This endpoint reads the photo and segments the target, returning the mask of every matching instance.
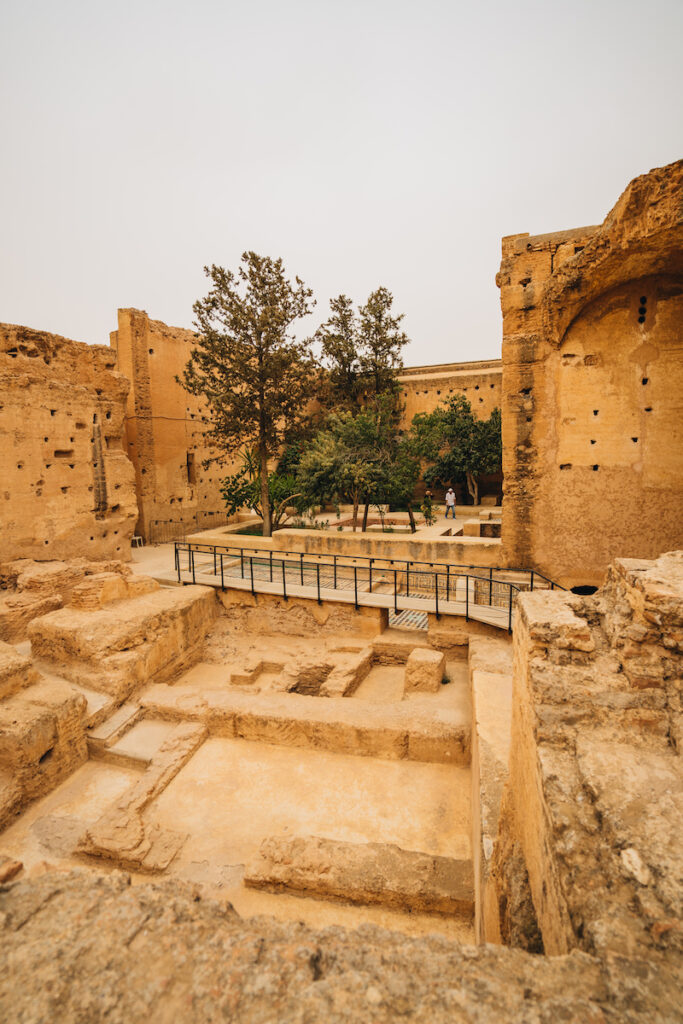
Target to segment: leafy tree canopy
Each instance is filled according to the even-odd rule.
[[[482,475],[498,472],[502,465],[501,415],[498,408],[494,409],[488,420],[479,420],[473,414],[469,401],[460,394],[450,398],[430,413],[420,413],[414,417],[411,429],[411,446],[413,451],[430,464],[423,476],[428,485],[440,484],[446,486],[464,478],[474,505],[479,503],[479,479]]]
[[[331,317],[316,331],[316,338],[321,344],[323,357],[329,372],[328,385],[328,404],[337,409],[351,409],[355,412],[361,402],[375,403],[380,395],[397,392],[396,371],[402,367],[401,349],[410,340],[399,328],[404,315],[392,315],[393,295],[387,288],[380,287],[368,296],[368,301],[355,312],[351,298],[342,294],[330,301]]]

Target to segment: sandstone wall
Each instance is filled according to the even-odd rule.
[[[473,411],[479,418],[488,418],[495,407],[500,408],[502,396],[502,360],[490,360],[404,368],[398,377],[405,406],[402,425],[407,429],[416,413],[433,411],[437,406],[451,397],[460,394],[469,400]]]
[[[119,309],[118,329],[110,334],[117,369],[131,380],[125,419],[127,452],[134,465],[140,515],[137,530],[148,540],[161,540],[179,536],[188,529],[202,529],[226,522],[225,509],[218,485],[229,469],[214,464],[204,470],[202,462],[213,454],[207,447],[203,439],[204,411],[201,401],[187,393],[176,380],[182,373],[191,353],[195,338],[194,332],[151,320],[145,312],[133,309]]]
[[[601,583],[608,564],[615,556],[650,557],[683,544],[683,521],[679,513],[683,494],[683,161],[633,180],[602,225],[539,236],[519,235],[503,238],[503,257],[498,277],[503,315],[503,466],[505,481],[503,540],[508,564],[529,565],[568,585]]]
[[[514,667],[509,778],[494,859],[504,941],[510,941],[509,910],[527,884],[545,952],[552,956],[577,948],[608,959],[629,956],[660,965],[662,979],[680,977],[683,949],[680,922],[682,911],[680,880],[683,867],[679,837],[683,823],[682,723],[680,686],[683,663],[683,552],[673,552],[652,561],[618,560],[609,570],[606,586],[593,597],[581,598],[561,591],[520,594],[514,633]],[[525,946],[533,926],[516,940]]]
[[[65,338],[19,326],[0,324],[0,561],[22,558],[42,560],[79,557],[128,559],[137,511],[132,467],[123,449],[123,422],[128,383],[115,369],[115,358],[108,348],[69,341]]]

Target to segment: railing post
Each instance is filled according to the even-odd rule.
[[[410,562],[406,562],[406,597],[409,597],[409,580]]]
[[[283,594],[284,600],[287,601],[286,581],[285,562],[284,553],[283,555],[281,564],[282,566],[282,572]]]
[[[269,568],[270,582],[273,583],[273,555],[272,550],[269,553]]]
[[[451,565],[447,564],[446,598],[447,603],[450,599],[450,566]]]
[[[530,581],[530,588],[531,592],[533,592],[534,586],[534,572],[535,571],[531,570]]]
[[[242,548],[240,548],[240,554],[241,574],[241,578],[244,579],[244,553]]]
[[[249,557],[250,570],[250,574],[251,588],[252,595],[255,595],[254,581],[253,562],[253,557],[251,554]]]
[[[220,556],[221,583],[221,588],[224,592],[225,589],[224,580],[224,572],[223,553],[221,553]]]
[[[358,608],[358,600],[357,577],[357,567],[354,563],[354,587],[355,605],[356,611]]]
[[[192,545],[188,544],[188,571],[190,571],[191,567],[191,546]]]
[[[436,617],[438,621],[440,618],[439,608],[438,589],[438,577],[439,575],[437,571],[434,575],[435,583],[435,595]]]
[[[317,590],[317,599],[319,604],[322,604],[321,600],[320,585],[320,563],[316,561],[316,568]]]
[[[191,549],[191,553],[192,573],[193,583],[196,583],[195,572],[194,549]]]
[[[303,564],[304,554],[302,553],[300,557],[300,580],[302,587],[304,583]]]
[[[214,545],[213,552],[213,569],[214,577],[217,573],[217,552],[215,547]]]
[[[179,584],[181,581],[180,556],[180,554],[178,546],[176,541],[175,547],[176,567],[178,579]]]
[[[394,572],[394,611],[396,615],[398,614],[397,595],[397,571],[394,567],[393,574]]]
[[[512,634],[512,587],[510,584],[509,591],[509,605],[508,628],[508,632]]]
[[[337,558],[336,553],[333,557],[333,589],[336,590],[337,588]]]
[[[369,593],[372,593],[372,568],[374,559],[370,557],[369,568]]]
[[[465,577],[466,593],[466,621],[469,621],[469,577],[466,573]]]
[[[489,606],[493,605],[492,604],[492,584],[493,568],[489,568]]]

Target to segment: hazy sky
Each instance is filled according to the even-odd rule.
[[[0,239],[0,319],[104,344],[120,306],[135,306],[172,325],[191,326],[193,301],[207,291],[202,266],[210,261],[234,268],[245,248],[283,258],[287,269],[313,287],[318,304],[310,329],[327,316],[329,297],[343,291],[361,302],[380,283],[392,290],[412,342],[405,354],[406,364],[498,357],[502,327],[495,276],[500,262],[500,236],[521,231],[536,233],[601,222],[630,178],[683,156],[683,0],[600,0],[491,2],[430,0],[186,0],[3,0],[0,10]]]

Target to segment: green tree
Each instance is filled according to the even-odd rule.
[[[469,401],[459,394],[450,398],[430,413],[420,413],[414,417],[411,429],[413,450],[430,464],[424,474],[425,481],[431,486],[437,484],[448,485],[464,478],[474,505],[479,503],[479,479],[482,475],[498,472],[502,469],[501,415],[499,409],[494,409],[488,420],[479,420],[473,414]]]
[[[404,315],[392,315],[393,296],[386,288],[380,287],[370,294],[366,303],[354,312],[352,300],[344,294],[330,300],[331,316],[316,332],[315,340],[320,342],[324,361],[328,371],[328,388],[327,405],[337,410],[349,409],[356,412],[363,401],[367,404],[376,403],[383,395],[392,394],[397,406],[398,385],[395,372],[402,367],[401,349],[410,340],[399,328]]]
[[[262,517],[262,491],[259,460],[249,450],[242,453],[242,465],[238,471],[225,477],[221,483],[221,490],[228,514],[233,515],[243,508],[247,507]],[[277,470],[268,474],[268,492],[272,530],[278,529],[290,516],[290,508],[301,514],[309,508],[311,503],[301,490],[295,475],[292,471],[282,471],[279,466]]]
[[[401,350],[409,341],[407,335],[399,329],[404,314],[392,315],[393,295],[386,287],[380,287],[369,295],[366,305],[359,307],[359,327],[358,331],[360,368],[363,387],[368,396],[375,399],[381,394],[397,392],[396,370],[403,366]]]
[[[360,375],[361,369],[358,351],[358,325],[351,298],[343,294],[330,300],[331,316],[316,332],[315,338],[321,345],[322,356],[328,371],[329,404],[336,409],[357,408],[360,390]]]
[[[316,391],[319,374],[311,354],[310,341],[297,341],[289,331],[293,323],[311,312],[312,293],[297,276],[294,285],[286,278],[282,260],[263,257],[253,252],[244,252],[237,274],[216,265],[204,268],[212,284],[208,295],[194,304],[195,325],[199,333],[196,345],[179,381],[189,392],[205,399],[209,413],[206,438],[222,455],[233,455],[245,447],[257,450],[264,536],[271,536],[271,522],[268,463],[278,455],[284,440],[308,416],[308,406]]]

